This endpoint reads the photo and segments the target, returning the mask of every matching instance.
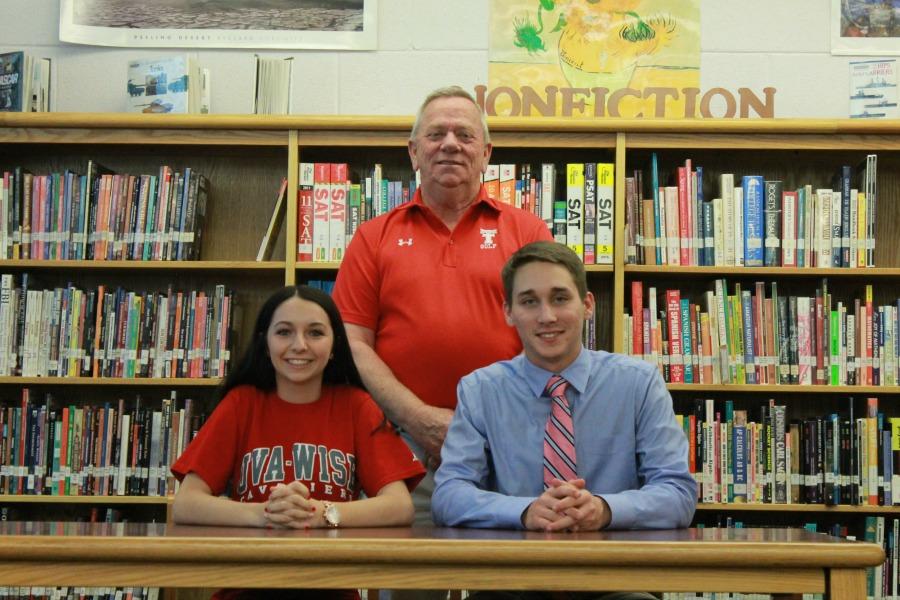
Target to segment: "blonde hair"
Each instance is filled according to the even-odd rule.
[[[425,108],[433,101],[442,98],[463,98],[469,100],[475,106],[478,111],[483,131],[484,143],[490,143],[490,135],[485,113],[477,103],[472,95],[460,86],[453,85],[436,89],[427,95],[417,112],[416,117],[410,136],[411,141],[416,137]]]

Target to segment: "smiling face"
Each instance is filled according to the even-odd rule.
[[[480,177],[488,164],[492,146],[486,143],[478,107],[465,97],[440,97],[429,103],[423,110],[414,139],[409,141],[409,152],[414,170],[420,170],[422,188],[426,195],[437,195],[444,191],[458,188],[473,196],[480,186]]]
[[[268,352],[275,371],[276,387],[280,398],[290,402],[311,402],[318,399],[321,389],[323,372],[332,354],[334,335],[327,313],[316,303],[294,296],[281,303],[275,311],[266,335]]]
[[[514,276],[511,299],[504,304],[507,323],[515,327],[522,342],[526,357],[535,365],[558,374],[577,358],[582,348],[582,331],[585,320],[594,310],[594,300],[592,294],[588,291],[584,299],[580,297],[573,278],[569,271],[561,265],[540,261],[535,261],[519,266]]]

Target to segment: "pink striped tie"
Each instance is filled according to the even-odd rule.
[[[548,382],[544,394],[551,398],[551,412],[545,430],[543,449],[544,481],[545,489],[549,487],[551,479],[555,478],[564,481],[568,481],[576,478],[576,453],[574,443],[574,429],[570,406],[565,394],[569,383],[559,375],[553,375]]]

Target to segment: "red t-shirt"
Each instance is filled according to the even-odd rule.
[[[456,405],[456,387],[461,377],[494,361],[511,358],[522,350],[516,331],[506,324],[502,309],[503,293],[500,271],[510,255],[528,242],[553,239],[545,223],[532,213],[489,199],[483,187],[476,202],[470,207],[452,232],[424,205],[419,190],[412,201],[362,225],[353,238],[339,270],[333,296],[345,321],[375,331],[375,351],[400,381],[428,405],[453,409]]]
[[[264,502],[275,485],[299,480],[310,489],[311,497],[319,500],[348,501],[357,499],[361,489],[371,498],[388,483],[403,480],[411,490],[423,476],[424,470],[398,435],[384,420],[382,412],[366,392],[355,387],[325,385],[320,400],[309,404],[293,404],[280,399],[275,391],[265,392],[251,386],[238,386],[226,395],[171,469],[180,482],[188,472],[197,473],[216,495],[223,493],[230,481],[230,498],[244,502]]]

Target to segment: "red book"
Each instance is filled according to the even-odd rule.
[[[346,227],[349,187],[348,174],[347,176],[348,167],[347,163],[331,163],[330,168],[330,187],[329,224],[329,251],[327,260],[337,262],[342,260],[346,244]]]
[[[631,285],[632,330],[632,354],[637,357],[643,356],[643,307],[642,303],[643,293],[641,281],[633,281]]]
[[[681,320],[680,311],[680,290],[675,289],[666,290],[666,312],[667,316],[669,337],[668,341],[669,349],[670,371],[670,383],[684,383],[684,373]]]
[[[865,372],[863,385],[873,385],[873,326],[872,322],[873,316],[873,290],[872,285],[866,285],[865,292],[865,317],[864,321],[865,331],[864,361],[865,365]]]
[[[314,163],[300,163],[297,219],[298,217],[297,232],[298,245],[297,250],[297,262],[313,262],[313,203]]]
[[[680,264],[684,266],[695,264],[692,261],[692,244],[693,240],[691,216],[689,174],[687,168],[683,167],[678,167],[677,171],[678,175],[678,200],[679,230]]]

